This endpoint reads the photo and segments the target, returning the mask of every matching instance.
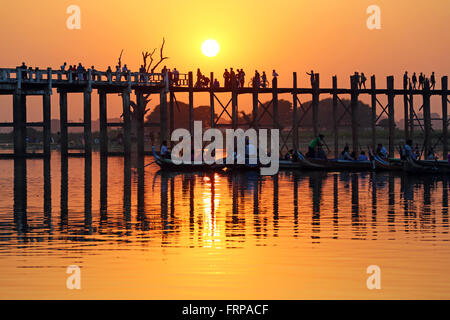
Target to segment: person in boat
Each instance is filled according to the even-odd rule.
[[[416,144],[415,149],[415,151],[416,159],[420,159],[421,155],[421,152],[418,144]]]
[[[257,149],[247,138],[245,148],[245,163],[248,164],[250,163],[250,159],[257,159]],[[252,164],[254,164],[254,161],[252,161]]]
[[[360,161],[367,161],[369,160],[365,153],[365,151],[361,151],[361,152],[357,160]]]
[[[171,154],[167,146],[167,142],[165,139],[162,143],[160,150],[161,157],[166,159],[170,159],[171,158]]]
[[[416,154],[413,152],[412,147],[413,143],[411,139],[410,139],[408,140],[407,140],[405,145],[403,149],[404,151],[404,155],[407,157],[409,157],[415,160],[417,159]]]
[[[297,152],[294,151],[294,149],[290,149],[288,153],[289,157],[288,161],[289,160],[290,160],[294,162],[298,162],[299,160],[299,158]]]
[[[431,149],[429,150],[427,156],[427,160],[436,160],[438,159],[437,156],[436,156],[434,151],[433,148],[429,148]]]
[[[350,151],[348,150],[350,150],[348,145],[346,145],[340,155],[339,160],[349,160],[351,161],[355,159],[350,155]]]
[[[324,140],[324,136],[325,135],[321,134],[319,136],[314,138],[309,144],[308,147],[308,151],[306,155],[307,157],[312,158],[317,158],[318,156],[318,151],[317,153],[318,148],[322,146],[323,145],[322,142]]]
[[[379,144],[378,144],[376,152],[377,155],[382,158],[387,158],[388,156],[388,154],[386,149],[381,143]]]

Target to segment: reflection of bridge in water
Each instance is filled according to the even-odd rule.
[[[336,239],[349,234],[355,239],[377,239],[383,230],[391,235],[396,232],[414,233],[415,231],[448,232],[448,188],[449,180],[445,177],[407,175],[387,173],[361,173],[287,172],[271,177],[263,177],[253,173],[236,173],[221,175],[217,173],[179,175],[160,171],[153,176],[153,184],[158,183],[159,191],[159,204],[156,190],[149,190],[150,186],[145,184],[144,161],[139,159],[136,167],[125,157],[123,169],[122,215],[113,223],[108,208],[108,189],[112,187],[108,182],[108,167],[107,158],[102,158],[100,169],[100,192],[99,217],[92,209],[92,158],[85,158],[84,185],[84,223],[71,225],[69,217],[69,181],[68,158],[62,159],[60,174],[60,210],[52,209],[52,185],[49,159],[44,160],[43,202],[44,226],[39,226],[43,231],[39,236],[52,235],[55,225],[59,225],[59,232],[75,236],[77,241],[83,240],[82,236],[98,235],[100,231],[112,224],[126,237],[138,231],[145,241],[155,241],[158,233],[164,245],[176,242],[181,233],[189,234],[190,244],[195,243],[206,237],[214,239],[216,229],[221,227],[221,236],[227,247],[237,246],[248,237],[261,240],[286,235],[293,237],[301,237],[310,233],[313,243],[325,237]],[[25,159],[15,159],[14,164],[14,221],[19,237],[25,241],[36,234],[31,231],[27,216],[27,167]],[[60,211],[60,217],[56,224],[52,213]],[[138,200],[133,206],[133,186]],[[113,193],[115,199],[121,196]]]

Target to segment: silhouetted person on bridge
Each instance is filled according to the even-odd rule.
[[[224,79],[224,86],[225,88],[229,88],[230,86],[230,74],[226,68],[225,71],[223,75]]]
[[[272,72],[273,80],[277,79],[279,75],[275,70],[274,68],[273,70],[273,74]]]
[[[173,79],[175,86],[178,86],[179,84],[179,71],[175,68],[174,67],[173,74]]]
[[[259,72],[256,69],[255,71],[255,75],[253,79],[253,87],[259,89],[261,85],[261,80]]]
[[[364,87],[365,90],[366,88],[366,83],[367,79],[365,75],[363,74],[365,73],[361,73],[361,79],[359,85],[359,87],[361,90],[363,85]]]
[[[424,89],[424,84],[425,78],[422,72],[421,72],[419,76],[419,89]]]
[[[417,77],[415,72],[414,72],[412,77],[413,89],[416,90],[417,86]]]
[[[262,88],[266,88],[267,86],[267,76],[264,70],[263,73],[261,77],[261,80]]]
[[[310,76],[310,82],[312,87],[314,86],[315,80],[315,75],[313,70],[312,69],[310,73],[307,72],[306,74]]]
[[[22,79],[26,80],[28,78],[27,75],[27,67],[25,63],[26,62],[22,62],[22,65],[20,66],[21,72],[20,70]]]
[[[432,74],[430,78],[431,85],[431,89],[435,89],[436,80],[435,78],[435,74],[433,71]]]
[[[237,86],[236,75],[233,69],[234,68],[230,68],[230,82],[231,88],[235,88]]]
[[[408,87],[409,79],[408,73],[406,70],[403,76],[403,87],[406,88]]]

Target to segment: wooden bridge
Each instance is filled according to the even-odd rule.
[[[448,155],[448,76],[441,77],[441,89],[431,89],[428,80],[421,90],[413,89],[405,82],[402,89],[394,89],[394,76],[387,76],[385,89],[376,88],[375,76],[371,77],[370,88],[360,90],[357,76],[350,76],[350,88],[338,88],[336,75],[332,79],[332,88],[320,88],[320,74],[315,74],[309,88],[298,88],[297,73],[293,72],[293,84],[291,88],[278,88],[277,79],[273,79],[271,88],[241,87],[220,88],[214,87],[214,73],[210,74],[210,86],[206,88],[197,87],[194,83],[192,72],[181,74],[176,84],[165,74],[157,73],[153,74],[130,72],[125,73],[103,72],[89,69],[79,75],[77,71],[27,69],[18,67],[14,69],[0,68],[0,95],[13,95],[13,123],[0,123],[0,127],[12,127],[14,134],[14,153],[1,156],[18,158],[29,157],[50,157],[51,145],[51,95],[56,88],[59,95],[61,155],[66,156],[72,155],[68,151],[68,127],[82,127],[84,132],[84,151],[81,155],[89,157],[92,153],[91,110],[92,91],[97,89],[99,100],[100,135],[100,151],[102,155],[108,155],[108,127],[119,127],[123,129],[124,144],[123,155],[128,156],[131,152],[131,121],[136,121],[137,135],[137,153],[144,156],[144,127],[159,125],[161,141],[167,140],[174,128],[174,107],[177,103],[176,94],[182,92],[189,94],[189,130],[193,134],[194,122],[194,94],[198,92],[206,92],[210,94],[210,122],[212,127],[224,126],[218,121],[227,115],[231,120],[229,126],[237,128],[243,125],[238,123],[238,95],[252,94],[252,121],[245,125],[258,129],[260,121],[265,114],[269,115],[273,121],[272,128],[281,128],[279,120],[278,105],[280,94],[291,94],[293,105],[292,125],[287,135],[280,137],[281,150],[288,149],[287,142],[291,137],[294,148],[299,149],[299,129],[304,123],[305,114],[312,113],[314,135],[319,134],[318,117],[320,95],[332,95],[333,130],[335,157],[338,151],[338,133],[342,118],[347,114],[351,117],[352,139],[353,150],[359,150],[358,100],[361,95],[371,96],[371,140],[372,148],[376,147],[376,126],[383,114],[389,119],[389,154],[393,157],[395,149],[394,140],[395,135],[394,106],[395,96],[403,96],[403,109],[405,125],[404,139],[411,137],[416,127],[420,127],[423,132],[423,144],[425,151],[432,147],[432,131],[431,120],[430,103],[431,96],[436,95],[442,97],[442,133],[437,142],[442,142],[444,157]],[[67,97],[69,93],[83,93],[83,121],[78,123],[68,122],[67,111]],[[123,103],[123,122],[115,123],[107,123],[107,94],[121,94]],[[43,127],[43,152],[27,154],[26,127]],[[27,96],[43,96],[43,122],[26,122]],[[144,119],[147,96],[157,93],[160,97],[160,122],[156,124],[145,123]],[[423,118],[418,117],[414,103],[414,96],[421,96],[421,105],[419,110],[423,112]],[[137,108],[131,120],[130,96],[134,91]],[[312,96],[312,104],[305,108],[300,99],[301,95]],[[222,103],[215,93],[229,93],[231,97],[227,103]],[[259,99],[259,94],[270,94],[272,98],[268,104],[262,104]],[[386,95],[388,103],[384,106],[377,97]],[[343,95],[350,95],[350,101],[348,105],[339,97]],[[338,105],[344,106],[345,114],[338,114]],[[219,117],[214,112],[220,107]]]

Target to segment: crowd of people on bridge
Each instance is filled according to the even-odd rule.
[[[436,81],[435,72],[432,72],[432,73],[429,78],[422,72],[421,71],[418,78],[415,71],[410,79],[408,72],[409,71],[405,71],[403,78],[403,84],[405,88],[409,88],[415,90],[425,89],[427,87],[431,89],[435,89]]]

